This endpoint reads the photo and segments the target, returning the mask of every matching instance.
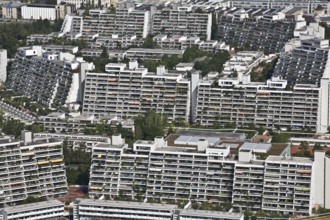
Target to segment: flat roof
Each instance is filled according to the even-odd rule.
[[[65,113],[57,112],[52,112],[50,113],[45,116],[41,116],[40,118],[47,117],[59,117],[65,115]]]
[[[199,136],[194,136],[180,135],[174,142],[174,144],[189,145],[197,145],[199,140],[207,140],[209,144],[213,145],[221,139],[219,137],[215,137]]]
[[[68,45],[41,45],[43,48],[47,48],[60,49],[64,48],[65,49],[71,49],[78,48],[78,46]]]
[[[45,8],[56,8],[57,5],[42,4],[28,4],[24,6],[28,7],[32,7]]]
[[[59,138],[62,137],[68,137],[70,140],[70,136],[74,137],[78,137],[73,139],[76,139],[80,137],[87,137],[104,138],[110,138],[110,137],[99,135],[93,135],[77,134],[72,134],[56,133],[45,133],[39,132],[41,133],[34,133],[33,135],[34,137],[40,135],[45,135],[49,137]]]
[[[32,142],[28,142],[25,144],[22,140],[21,143],[21,147],[31,146],[36,145],[42,144],[46,144],[49,145],[47,144],[61,143],[61,141],[57,139],[53,138],[43,138],[39,139],[30,141]]]
[[[94,146],[95,148],[99,147],[104,148],[115,148],[122,149],[124,145],[114,145],[107,143],[99,143]]]
[[[264,161],[269,162],[293,162],[302,163],[306,164],[311,165],[313,164],[313,160],[309,159],[310,158],[298,157],[288,157],[278,156],[274,156],[270,155],[272,156],[268,156],[266,160]]]
[[[184,50],[167,49],[159,49],[143,48],[131,48],[126,51],[127,52],[143,52],[156,53],[160,53],[164,52],[169,53],[183,53]]]
[[[180,63],[175,66],[177,67],[193,67],[194,65],[194,63]]]
[[[253,152],[258,153],[267,153],[272,146],[270,143],[256,143],[250,142],[246,142],[240,147],[240,151],[245,150],[253,150]]]
[[[170,211],[177,208],[179,206],[170,204],[150,203],[135,202],[127,201],[122,201],[108,200],[104,200],[84,199],[76,199],[75,202],[76,203],[83,205],[92,205],[110,207],[120,207],[124,208],[125,207],[134,209],[142,209],[161,210],[166,210]]]
[[[193,136],[197,136],[214,137],[218,137],[222,140],[244,140],[246,135],[243,133],[222,132],[220,132],[209,130],[179,130],[175,133],[179,135]]]
[[[25,5],[25,4],[18,2],[10,2],[12,3],[5,4],[1,7],[3,7],[18,8]]]
[[[222,218],[227,219],[233,219],[233,220],[237,219],[241,219],[244,215],[241,213],[222,212],[212,211],[197,210],[191,209],[185,209],[180,212],[180,216],[184,216],[201,217],[205,217],[218,219]]]
[[[23,212],[32,212],[37,209],[47,208],[57,206],[62,206],[63,208],[63,213],[64,211],[64,204],[61,202],[57,200],[48,200],[50,201],[46,201],[33,203],[22,205],[17,205],[12,207],[8,207],[1,209],[0,210],[8,214]]]

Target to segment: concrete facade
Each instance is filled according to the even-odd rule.
[[[7,76],[7,62],[8,64],[7,55],[7,50],[3,49],[1,49],[0,52],[0,82],[6,82]]]

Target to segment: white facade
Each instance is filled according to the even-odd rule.
[[[132,7],[126,8],[122,7],[118,7],[115,14],[104,14],[85,16],[83,19],[83,32],[94,33],[99,33],[104,35],[121,34],[136,34],[137,36],[145,38],[149,33],[150,16],[149,11],[145,10],[139,10]]]
[[[167,9],[157,11],[153,14],[152,23],[152,34],[163,34],[180,35],[184,35],[204,38],[206,40],[210,40],[211,38],[212,15],[207,13],[198,13]]]
[[[55,6],[49,5],[25,5],[21,7],[21,11],[22,19],[32,19],[36,20],[41,19],[55,20],[60,18],[64,18],[64,6],[60,5],[53,5]]]
[[[188,79],[186,79],[182,73],[173,72],[167,72],[164,66],[158,67],[156,73],[148,72],[148,69],[138,67],[137,61],[131,61],[128,67],[122,63],[113,63],[107,64],[105,68],[107,73],[87,73],[85,84],[85,88],[83,108],[83,113],[99,115],[113,115],[121,117],[134,117],[140,114],[144,114],[149,110],[154,110],[159,113],[167,114],[169,120],[181,120],[188,123],[190,111],[190,84]]]
[[[62,142],[51,139],[45,139],[33,140],[32,137],[31,132],[23,131],[21,132],[22,141],[16,141],[6,138],[1,138],[0,151],[0,204],[16,204],[17,202],[25,200],[28,196],[41,197],[57,197],[65,195],[67,192],[67,184],[64,164],[63,159]],[[16,180],[15,187],[11,187],[14,181]]]
[[[113,0],[102,0],[98,1],[84,0],[63,0],[60,2],[64,2],[68,4],[72,4],[76,6],[77,10],[78,9],[83,5],[81,4],[87,5],[85,4],[90,4],[94,3],[94,6],[103,6],[108,7],[112,1]],[[100,3],[102,5],[99,5],[99,1]]]
[[[314,203],[327,209],[329,209],[330,207],[330,199],[328,195],[329,195],[330,191],[329,187],[328,187],[330,183],[330,173],[329,175],[330,169],[330,158],[325,156],[325,152],[323,151],[315,151],[315,170],[319,170],[318,171],[314,178],[315,184],[315,199]]]
[[[1,49],[0,52],[0,82],[5,82],[7,78],[7,62],[8,64],[7,57],[7,50],[3,49]]]
[[[89,194],[91,198],[97,199],[105,196],[116,199],[120,194],[137,201],[154,201],[172,203],[178,200],[187,202],[194,201],[205,203],[210,201],[219,205],[231,204],[235,210],[240,211],[248,208],[256,211],[261,210],[274,213],[308,215],[312,213],[312,207],[316,204],[327,206],[330,191],[326,189],[328,178],[327,173],[320,169],[324,166],[329,167],[328,160],[324,155],[316,155],[317,163],[309,158],[290,157],[290,146],[286,144],[259,144],[219,142],[209,146],[205,140],[199,140],[196,145],[176,146],[156,137],[154,141],[138,141],[134,143],[133,151],[121,142],[109,144],[99,144],[92,148],[92,161],[89,188]],[[228,151],[231,147],[236,148],[243,153],[249,151],[247,155],[239,154],[238,160]],[[264,151],[265,160],[256,157],[256,153]],[[317,192],[318,186],[323,187],[324,192]],[[251,144],[253,149],[247,150]],[[325,160],[327,164],[323,166]]]
[[[230,0],[230,7],[249,8],[264,8],[271,9],[269,8],[276,9],[291,6],[303,8],[304,12],[308,14],[313,14],[315,9],[320,5],[325,9],[326,13],[330,13],[330,4],[328,1],[324,0],[316,0],[312,1],[306,0],[301,1],[293,0],[295,1],[282,0],[278,1],[274,0],[252,0],[254,1],[248,0]]]
[[[8,220],[27,219],[31,220],[52,219],[59,219],[63,217],[64,217],[64,204],[57,200],[49,200],[51,201],[39,202],[25,205],[21,205],[0,209],[0,216],[1,220]]]
[[[118,219],[130,219],[135,220],[139,219],[148,220],[167,220],[171,219],[196,220],[204,219],[221,220],[243,220],[245,215],[237,213],[193,210],[189,209],[187,210],[183,210],[179,209],[177,205],[164,204],[120,201],[81,199],[76,199],[74,202],[73,215],[74,213],[74,220],[84,220],[97,218]]]
[[[273,78],[273,82],[264,83],[250,82],[247,79],[245,83],[240,84],[238,80],[227,78],[223,78],[218,81],[218,85],[212,87],[213,81],[207,80],[199,82],[198,91],[197,117],[196,122],[205,125],[211,126],[216,122],[223,124],[233,122],[240,126],[246,125],[250,123],[260,126],[271,128],[278,126],[282,128],[300,129],[307,127],[318,132],[326,132],[325,128],[328,123],[328,118],[327,113],[328,109],[324,103],[329,99],[328,87],[328,83],[320,87],[313,85],[295,85],[292,90],[286,90],[283,86],[285,87],[286,81]]]
[[[34,132],[33,137],[37,139],[52,138],[63,141],[68,141],[68,144],[72,146],[74,150],[79,149],[87,151],[85,152],[90,152],[93,146],[94,146],[99,143],[111,143],[111,141],[109,137],[96,135],[91,135],[75,134],[71,134],[51,133],[35,133]],[[85,148],[81,149],[81,144],[85,144]]]

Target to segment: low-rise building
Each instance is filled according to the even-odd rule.
[[[7,19],[21,19],[21,7],[25,5],[19,2],[10,2],[10,3],[2,5],[1,4],[2,12],[2,18]]]
[[[107,200],[107,201],[87,199],[76,199],[74,203],[73,213],[74,215],[74,220],[79,220],[97,218],[106,218],[111,219],[115,218],[122,219],[143,219],[150,220],[154,219],[161,220],[171,219],[173,212],[177,206],[175,205],[164,204],[150,203],[144,203],[121,201],[113,201]]]
[[[52,32],[54,33],[46,34],[34,34],[27,36],[27,42],[29,45],[34,44],[43,44],[47,43],[52,40],[58,36],[58,33]]]
[[[11,207],[7,207],[2,209],[0,209],[0,219],[3,220],[30,219],[28,220],[50,219],[59,219],[63,217],[64,217],[64,204],[61,202],[57,200],[49,200],[51,201],[47,201],[34,203],[23,205],[19,205]]]
[[[116,116],[107,115],[99,116],[98,117],[92,114],[82,114],[75,116],[66,116],[65,113],[54,112],[44,116],[40,116],[37,121],[39,123],[43,125],[44,131],[49,132],[55,133],[70,134],[82,134],[87,130],[91,130],[95,132],[97,125],[110,125],[114,127],[120,125],[124,128],[134,131],[134,119],[123,119]]]
[[[209,52],[216,52],[222,50],[228,50],[230,49],[229,45],[226,45],[225,42],[220,42],[216,40],[212,40],[206,41],[200,39],[202,38],[198,37],[190,37],[178,35],[167,37],[169,36],[164,34],[160,34],[153,37],[153,40],[160,48],[165,49],[180,50],[184,50],[189,47],[196,46],[201,50]]]
[[[110,35],[104,35],[98,36],[95,42],[91,42],[91,48],[96,48],[101,49],[105,47],[109,50],[113,49],[128,48],[134,46],[138,47],[142,46],[142,45],[144,41],[141,37],[137,37],[137,35],[135,34],[120,34],[122,35],[117,34],[114,34]]]
[[[53,133],[34,133],[33,136],[36,139],[41,139],[50,138],[62,141],[67,141],[68,146],[75,150],[79,149],[83,150],[87,152],[91,152],[92,147],[99,143],[111,143],[111,142],[110,138],[106,136],[96,135],[73,134]]]
[[[63,5],[58,5],[38,4],[28,4],[21,7],[21,13],[22,19],[34,19],[32,20],[46,19],[51,20],[64,19],[65,15],[65,6]]]
[[[43,44],[41,48],[47,52],[67,52],[73,54],[77,53],[78,51],[78,46],[66,45],[57,45]]]
[[[236,75],[235,77],[239,79],[241,81],[243,81],[243,76],[249,73],[252,69],[253,68],[259,65],[264,58],[264,54],[262,52],[254,51],[241,51],[239,52],[238,52],[234,55],[224,64],[222,74],[229,76],[232,75]]]
[[[26,125],[30,125],[34,123],[36,121],[36,117],[33,116],[28,113],[21,110],[15,107],[10,104],[3,102],[5,101],[0,101],[0,108],[4,113],[3,117],[7,119],[10,119],[17,120]]]
[[[177,205],[166,204],[148,203],[143,203],[135,202],[102,200],[80,199],[76,199],[74,202],[74,207],[73,212],[74,216],[74,220],[79,220],[97,218],[110,218],[130,219],[134,220],[138,219],[163,220],[173,219],[177,218],[187,220],[213,219],[214,220],[243,220],[245,215],[237,213],[232,213],[209,211],[205,211],[186,209],[179,209]]]
[[[184,50],[164,49],[159,49],[139,48],[131,48],[126,51],[126,57],[130,59],[139,59],[143,60],[148,59],[157,60],[161,60],[162,57],[166,55],[167,56],[177,56],[181,57],[183,55],[184,51]]]

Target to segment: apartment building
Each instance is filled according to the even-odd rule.
[[[81,33],[83,29],[83,18],[79,16],[67,15],[66,15],[62,25],[61,30],[59,34],[60,37],[65,35],[66,34],[74,34]]]
[[[276,65],[273,76],[280,76],[288,81],[288,86],[292,88],[295,84],[310,84],[320,86],[321,84],[322,77],[328,77],[330,72],[329,53],[330,49],[329,45],[329,41],[321,38],[310,38],[309,40],[307,36],[307,39],[294,40],[290,41],[282,52],[279,61]]]
[[[277,211],[281,210],[285,213],[295,213],[299,215],[305,215],[312,212],[313,202],[313,190],[318,190],[317,188],[313,189],[315,182],[312,181],[312,172],[316,172],[315,171],[313,166],[314,162],[308,158],[284,158],[286,159],[270,156],[265,161],[264,179],[263,192],[262,209],[268,212]]]
[[[207,13],[196,13],[191,11],[187,11],[175,10],[166,8],[162,10],[157,11],[152,14],[152,35],[162,34],[181,35],[185,35],[191,37],[200,37],[206,40],[210,40],[211,38],[212,15]]]
[[[29,97],[33,100],[37,101],[49,107],[56,107],[65,106],[69,108],[75,109],[79,108],[79,104],[82,100],[83,89],[83,81],[85,76],[85,72],[93,68],[93,65],[86,62],[81,58],[77,58],[73,55],[68,53],[63,53],[43,52],[41,46],[33,46],[31,47],[27,47],[19,48],[19,50],[15,57],[9,77],[7,81],[7,88],[11,89],[20,94]]]
[[[230,3],[230,7],[247,8],[252,8],[273,9],[277,9],[290,6],[302,8],[306,14],[314,14],[316,8],[320,5],[324,9],[325,9],[326,14],[330,12],[330,5],[328,1],[324,0],[315,0],[311,1],[305,0],[297,0],[291,1],[283,0],[277,1],[279,0],[273,1],[275,0],[251,0],[253,1],[247,0],[230,0],[229,3]]]
[[[96,116],[105,115],[114,115],[120,117],[134,117],[138,115],[143,114],[149,110],[155,110],[156,112],[168,115],[169,120],[181,120],[188,123],[190,110],[190,81],[184,77],[183,73],[167,72],[164,66],[158,67],[156,73],[148,72],[148,69],[138,67],[137,61],[131,61],[128,65],[120,63],[111,63],[106,65],[105,69],[107,73],[87,73],[85,81],[85,88],[83,109],[83,113],[95,114]]]
[[[296,25],[296,21],[286,19],[284,13],[270,14],[264,14],[261,18],[257,18],[256,15],[250,15],[243,9],[230,12],[219,17],[217,39],[221,40],[235,47],[244,48],[247,50],[261,50],[266,54],[277,53],[284,47],[285,43],[293,37],[294,32]]]
[[[129,149],[120,136],[113,136],[112,144],[99,144],[92,148],[92,161],[89,188],[89,194],[91,198],[122,199],[137,201],[148,201],[165,202],[169,204],[175,204],[182,201],[187,202],[195,202],[216,204],[233,207],[236,212],[248,209],[259,210],[287,215],[307,215],[311,214],[313,206],[317,204],[328,208],[327,184],[329,179],[325,173],[328,167],[329,160],[322,151],[317,155],[318,161],[307,158],[290,157],[290,145],[284,144],[251,143],[225,139],[216,134],[211,134],[207,132],[175,134],[165,139],[156,137],[154,141],[146,141],[140,140],[134,143],[133,149]],[[316,192],[319,187],[322,193]]]
[[[186,209],[179,209],[177,205],[166,204],[148,203],[142,203],[136,202],[100,200],[82,199],[76,199],[74,202],[74,220],[79,220],[95,218],[109,218],[132,219],[150,219],[165,220],[172,219],[197,220],[203,219],[224,220],[244,220],[244,214],[233,213],[205,211]]]
[[[271,128],[283,128],[298,129],[309,128],[318,132],[326,132],[326,128],[328,123],[327,111],[322,102],[326,102],[328,98],[327,90],[328,84],[328,79],[322,79],[324,88],[308,84],[297,84],[291,89],[286,89],[288,81],[275,78],[264,83],[249,82],[248,76],[243,76],[244,83],[240,84],[238,79],[228,78],[222,78],[217,81],[207,80],[198,83],[197,115],[196,122],[205,125],[211,126],[216,122],[222,124],[234,122],[239,126],[243,126],[252,123],[256,125]]]
[[[3,220],[30,219],[28,220],[50,219],[59,219],[63,217],[64,217],[64,204],[57,200],[50,200],[48,201],[40,202],[23,205],[19,205],[0,209],[0,219]]]
[[[102,14],[86,16],[83,19],[83,32],[98,33],[102,35],[123,34],[135,34],[138,36],[145,38],[149,33],[149,22],[150,24],[149,17],[150,19],[149,11],[135,9],[134,7],[120,7],[116,9],[116,14]]]
[[[1,153],[0,184],[0,204],[15,204],[26,199],[28,196],[41,197],[58,197],[66,194],[67,190],[67,184],[64,164],[63,159],[62,142],[51,139],[32,140],[32,136],[31,132],[23,131],[21,132],[22,141],[16,141],[9,138],[5,138],[1,139],[0,149]]]
[[[3,49],[1,49],[0,52],[0,82],[6,82],[7,76],[7,62],[8,64],[7,57],[7,50]]]

